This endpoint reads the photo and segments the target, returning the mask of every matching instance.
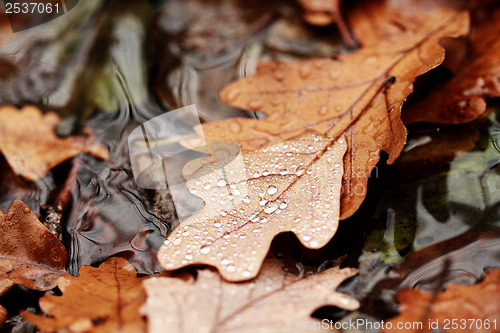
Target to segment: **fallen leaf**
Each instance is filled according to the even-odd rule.
[[[443,292],[436,294],[425,292],[415,289],[407,289],[400,292],[399,297],[401,313],[386,323],[384,332],[434,332],[438,329],[448,332],[498,332],[497,322],[500,317],[500,269],[496,269],[489,272],[481,283],[473,286],[465,286],[451,283]],[[397,323],[414,323],[416,322],[422,323],[422,329],[408,329],[400,328],[396,329]],[[435,323],[439,324],[429,328],[430,323]],[[393,329],[388,329],[391,322]]]
[[[0,304],[0,328],[4,324],[8,317],[8,313],[6,309],[2,306]]]
[[[55,113],[50,112],[44,115],[36,107],[27,106],[20,110],[12,106],[2,106],[0,110],[0,149],[15,172],[32,181],[44,176],[51,168],[81,152],[86,152],[103,159],[108,159],[108,152],[106,148],[97,142],[93,136],[75,136],[61,139],[54,133],[54,126],[60,120]]]
[[[285,272],[276,260],[269,259],[264,262],[260,275],[253,280],[242,283],[230,283],[225,281],[212,269],[203,269],[198,271],[196,280],[193,276],[151,278],[143,282],[149,298],[142,310],[148,317],[149,332],[164,332],[167,327],[170,332],[282,332],[294,331],[294,325],[309,323],[316,326],[322,322],[311,317],[312,312],[321,306],[335,306],[348,310],[356,310],[359,306],[358,301],[335,290],[342,282],[356,274],[356,270],[351,268],[340,269],[336,266],[320,273],[302,278]]]
[[[62,330],[67,330],[73,332],[142,332],[146,330],[146,323],[144,319],[139,313],[140,308],[147,298],[142,285],[143,279],[137,278],[135,269],[123,258],[113,257],[96,268],[89,266],[81,266],[79,278],[69,275],[61,276],[58,280],[58,286],[63,295],[59,296],[49,295],[42,297],[39,302],[41,310],[51,317],[24,312],[22,316],[45,332],[54,332]]]
[[[408,124],[420,121],[441,124],[456,124],[469,122],[475,119],[486,110],[485,98],[494,98],[500,96],[500,37],[500,8],[496,6],[488,12],[483,10],[473,16],[471,31],[468,42],[467,56],[462,60],[458,72],[446,84],[423,100],[403,112],[403,121]]]
[[[60,242],[46,227],[42,225],[33,212],[26,204],[21,201],[16,200],[11,205],[6,215],[0,212],[0,227],[2,231],[0,235],[0,296],[14,285],[18,284],[30,289],[44,291],[49,290],[55,287],[57,278],[66,273],[65,268],[67,260],[67,251]]]
[[[419,21],[419,29],[410,29],[393,33],[389,31],[386,37],[338,60],[318,59],[293,63],[269,62],[260,65],[256,75],[245,78],[229,85],[221,93],[221,98],[230,105],[264,112],[269,116],[263,120],[235,118],[203,124],[201,130],[210,146],[215,142],[235,142],[242,148],[241,162],[228,163],[229,175],[220,165],[210,175],[206,164],[195,171],[194,163],[184,170],[191,191],[205,200],[205,206],[174,231],[159,250],[159,261],[165,269],[175,269],[192,264],[207,264],[217,267],[225,278],[232,281],[246,280],[256,276],[275,234],[287,231],[293,231],[306,247],[314,249],[322,247],[333,237],[338,225],[340,196],[340,219],[347,218],[355,212],[365,197],[368,178],[372,169],[378,161],[380,151],[384,150],[389,153],[388,163],[394,162],[405,144],[406,132],[400,117],[402,103],[411,91],[414,78],[440,64],[445,53],[438,43],[443,37],[454,37],[467,32],[469,15],[452,10],[436,9],[436,11],[412,19]],[[193,142],[187,140],[183,143],[190,148],[200,141],[197,137]],[[342,174],[343,189],[339,191],[339,181]],[[235,187],[240,194],[233,193]]]

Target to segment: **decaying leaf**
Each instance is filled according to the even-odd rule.
[[[264,262],[260,275],[253,280],[242,283],[227,283],[214,270],[207,268],[198,271],[196,279],[189,275],[180,278],[168,277],[147,279],[144,283],[148,298],[143,310],[148,316],[149,332],[164,332],[167,327],[172,332],[284,332],[293,331],[294,324],[314,323],[319,324],[318,320],[311,318],[312,312],[322,306],[330,305],[349,310],[357,309],[359,304],[356,300],[334,290],[344,281],[356,274],[356,270],[351,268],[340,269],[336,266],[320,273],[302,278],[284,272],[277,260],[269,259]]]
[[[60,242],[46,227],[42,225],[33,212],[24,202],[15,200],[11,205],[6,215],[0,212],[0,295],[2,295],[16,283],[30,289],[43,291],[53,289],[56,285],[57,278],[66,273],[65,268],[67,260],[67,251]]]
[[[406,289],[399,293],[401,314],[391,319],[393,329],[387,329],[383,332],[416,332],[429,333],[441,330],[448,332],[468,332],[473,333],[478,332],[498,332],[498,318],[500,318],[500,268],[488,273],[482,282],[473,286],[466,286],[455,284],[449,284],[445,291],[435,295],[415,289]],[[419,322],[423,324],[422,329],[410,329],[396,328],[397,323],[414,323]],[[431,326],[434,322],[438,325]]]
[[[58,138],[54,131],[54,127],[60,118],[54,113],[50,112],[44,115],[36,107],[27,106],[20,110],[12,106],[2,106],[0,110],[0,149],[9,163],[16,172],[29,180],[36,180],[44,175],[55,166],[81,152],[86,152],[103,159],[108,159],[108,152],[106,148],[97,142],[94,136]]]
[[[365,197],[367,181],[372,169],[378,161],[380,151],[388,151],[390,164],[396,159],[405,144],[406,132],[400,117],[402,103],[412,90],[412,83],[416,77],[441,63],[445,54],[438,42],[445,37],[454,37],[466,33],[468,28],[468,14],[439,8],[413,18],[412,25],[404,31],[387,30],[385,37],[337,60],[319,59],[291,63],[269,62],[260,65],[256,74],[231,84],[221,92],[221,98],[232,106],[265,112],[268,116],[265,120],[234,118],[203,124],[201,129],[210,145],[216,142],[235,142],[241,147],[242,155],[226,168],[220,166],[187,166],[185,172],[190,190],[205,200],[205,206],[173,232],[159,251],[159,262],[167,269],[175,269],[191,264],[207,264],[217,267],[226,280],[237,281],[255,277],[272,239],[278,232],[293,231],[305,246],[314,249],[322,247],[334,235],[338,222],[340,193],[340,219],[347,218],[355,212]],[[343,175],[341,192],[337,188],[341,173]],[[185,141],[185,145],[194,146],[194,142]],[[413,27],[418,20],[418,30]]]
[[[403,113],[403,118],[406,124],[420,121],[441,124],[455,124],[468,122],[474,120],[486,110],[486,103],[484,98],[500,97],[500,37],[500,8],[497,6],[488,12],[482,11],[473,16],[471,32],[469,36],[467,55],[462,61],[458,70],[452,79],[425,99]]]
[[[57,282],[63,296],[46,295],[40,299],[40,309],[51,317],[46,317],[26,312],[22,313],[24,317],[45,332],[56,332],[64,329],[73,332],[144,332],[146,328],[146,323],[139,313],[140,308],[146,300],[146,294],[142,285],[143,279],[137,278],[135,269],[125,259],[113,257],[96,268],[89,266],[81,266],[79,278],[69,275],[61,276]]]

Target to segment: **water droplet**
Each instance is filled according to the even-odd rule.
[[[219,222],[215,222],[214,225],[214,227],[219,228],[221,225],[221,223]]]
[[[310,236],[306,235],[304,236],[303,237],[304,242],[305,241],[308,241],[312,238]]]
[[[11,212],[10,212],[6,214],[5,217],[6,220],[11,220],[14,214]]]
[[[233,193],[235,196],[239,196],[241,194],[240,190],[236,189],[235,190],[234,188]]]
[[[318,110],[319,115],[323,116],[327,114],[328,112],[328,107],[326,106],[322,106],[319,111]]]
[[[207,183],[204,184],[203,187],[206,191],[207,190],[211,188],[211,184],[207,182]]]
[[[275,192],[276,194],[278,190],[276,186],[272,185],[270,185],[267,190],[267,193],[271,195],[275,194]]]
[[[205,245],[200,248],[200,253],[204,254],[208,254],[209,253],[211,249],[208,245]]]
[[[186,260],[192,260],[193,258],[193,256],[189,254],[188,253],[185,257]]]
[[[257,172],[253,172],[255,173],[251,176],[254,178],[258,178],[260,175],[260,173],[256,171]]]
[[[301,165],[302,166],[298,166],[295,172],[296,174],[300,176],[301,175],[304,173],[305,169],[305,167]]]
[[[263,104],[262,103],[260,100],[252,100],[248,103],[248,107],[253,110],[257,110],[261,108]]]
[[[260,207],[261,206],[264,206],[267,202],[267,200],[263,199],[262,198],[259,202]]]
[[[223,179],[219,179],[217,182],[217,186],[222,187],[226,185],[227,184],[225,180]]]
[[[283,169],[280,171],[280,175],[287,175],[288,173],[289,172],[285,169]]]
[[[279,207],[282,211],[284,209],[287,207],[287,203],[286,202],[282,202]]]
[[[250,278],[251,274],[250,272],[245,270],[245,271],[242,272],[242,274],[243,276],[248,278],[249,276]]]
[[[245,203],[250,203],[250,201],[251,201],[249,197],[248,196],[244,198],[241,200]]]
[[[279,205],[275,202],[269,202],[264,209],[264,212],[268,214],[272,213],[277,210],[278,206]]]
[[[230,123],[229,128],[232,132],[236,134],[240,133],[242,128],[240,124],[237,122],[235,121]]]
[[[303,65],[299,67],[299,75],[302,79],[306,79],[311,73],[312,70],[310,65],[306,63],[306,64]]]
[[[319,245],[320,244],[316,241],[314,240],[310,242],[309,245],[314,248],[317,248]]]
[[[267,170],[264,170],[262,174],[263,176],[267,176],[271,173]]]
[[[228,102],[232,102],[240,95],[241,91],[238,89],[232,89],[228,92],[227,97]]]
[[[234,267],[236,266],[230,265],[226,267],[226,270],[229,272],[235,272],[236,268]]]
[[[225,232],[223,235],[224,240],[225,239],[229,239],[230,237],[230,233],[229,232]]]
[[[173,245],[177,246],[181,244],[182,240],[179,238],[178,238],[173,241]]]
[[[221,216],[227,216],[227,212],[224,210],[223,210],[220,212]]]
[[[223,266],[225,266],[229,264],[230,262],[230,260],[226,258],[225,258],[221,260],[220,264]]]
[[[29,207],[25,207],[24,209],[24,213],[28,214],[29,212],[30,214],[31,210]]]

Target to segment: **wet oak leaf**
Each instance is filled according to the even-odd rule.
[[[21,315],[45,332],[54,332],[62,330],[67,330],[71,332],[144,332],[146,328],[146,322],[139,312],[140,308],[146,300],[146,294],[142,285],[143,279],[137,277],[135,269],[123,258],[113,257],[96,268],[89,266],[81,266],[78,278],[71,275],[61,276],[57,283],[63,296],[48,295],[41,298],[39,302],[41,309],[48,317],[25,312]]]
[[[103,159],[108,159],[108,150],[98,142],[92,135],[84,136],[75,136],[64,138],[59,138],[54,131],[54,127],[60,119],[55,113],[51,112],[43,115],[39,109],[33,106],[27,106],[20,110],[12,106],[2,106],[0,110],[0,149],[15,172],[32,181],[44,176],[50,169],[64,161],[82,152],[90,153],[96,157]]]
[[[218,268],[225,279],[232,281],[246,280],[257,275],[273,239],[277,234],[290,231],[295,233],[299,239],[308,248],[317,249],[326,245],[336,232],[338,225],[341,184],[343,171],[342,160],[346,150],[346,141],[341,139],[335,142],[316,134],[311,133],[294,139],[249,152],[227,164],[217,165],[205,164],[199,167],[199,159],[187,164],[183,171],[187,180],[187,185],[190,190],[205,201],[204,207],[176,228],[160,249],[158,255],[159,262],[167,269],[177,269],[189,263],[208,264]],[[327,173],[329,177],[319,177]]]
[[[65,268],[67,261],[67,253],[65,248],[61,243],[38,219],[31,209],[24,202],[16,200],[11,205],[6,215],[0,211],[0,296],[16,284],[35,290],[44,291],[52,289],[56,286],[57,279],[66,273]]]
[[[198,130],[211,146],[216,142],[234,142],[240,146],[245,163],[231,170],[245,170],[246,177],[237,177],[232,181],[223,173],[214,173],[209,180],[206,192],[200,190],[204,183],[197,178],[196,172],[187,172],[188,186],[195,194],[205,199],[205,206],[173,232],[159,251],[159,262],[167,269],[174,269],[193,264],[207,264],[220,268],[224,278],[234,281],[248,279],[255,276],[273,237],[280,232],[293,231],[305,246],[315,249],[324,245],[335,233],[339,218],[344,219],[353,214],[364,200],[368,178],[383,149],[389,154],[388,163],[394,162],[405,144],[406,132],[400,117],[401,106],[411,92],[414,78],[440,64],[445,56],[439,42],[442,38],[463,35],[468,31],[468,14],[454,10],[436,9],[436,13],[423,14],[412,19],[419,22],[419,29],[388,31],[385,37],[337,60],[319,59],[288,63],[274,61],[260,64],[256,74],[232,83],[221,92],[221,99],[232,106],[259,111],[268,115],[266,119],[233,118],[204,124]],[[214,187],[218,177],[228,183],[221,186],[230,194],[231,186],[250,185],[248,194],[253,197],[226,207],[230,200],[224,200]],[[186,140],[182,143],[189,147],[199,146],[198,138],[192,142]],[[270,185],[277,187],[271,198],[267,196],[266,191]],[[286,203],[285,216],[276,208],[282,201]],[[343,173],[341,192],[336,190],[340,173]],[[258,220],[265,225],[265,231],[258,235]],[[294,155],[299,163],[289,160]],[[241,208],[247,203],[249,208]]]
[[[310,317],[313,311],[322,306],[335,306],[348,310],[356,310],[359,306],[358,301],[335,290],[342,282],[356,274],[356,270],[351,268],[341,269],[334,267],[317,274],[301,278],[285,272],[275,260],[269,259],[264,262],[260,275],[253,280],[241,283],[230,283],[225,281],[213,270],[208,268],[197,271],[197,279],[190,275],[179,278],[168,277],[147,279],[144,283],[148,296],[147,302],[143,309],[148,317],[149,332],[164,332],[167,327],[172,332],[285,332],[294,331],[292,323],[298,323],[320,324],[319,320]]]
[[[440,124],[456,124],[470,122],[485,112],[486,108],[485,98],[491,98],[500,97],[500,8],[495,8],[488,13],[480,13],[479,17],[473,17],[471,31],[468,42],[467,56],[462,60],[460,68],[451,79],[439,89],[432,93],[426,98],[403,112],[403,119],[406,124],[417,122],[426,122]]]
[[[387,329],[383,332],[415,332],[430,333],[436,331],[429,329],[429,319],[432,323],[438,320],[439,328],[443,330],[446,320],[450,321],[445,330],[449,332],[468,332],[472,333],[487,332],[497,332],[498,328],[495,323],[500,317],[500,269],[496,269],[489,272],[483,281],[473,286],[465,286],[457,284],[451,284],[442,292],[435,295],[415,289],[407,289],[400,292],[399,297],[401,313],[389,321],[394,329]],[[397,323],[413,323],[418,322],[423,323],[423,329],[396,329]],[[450,324],[453,319],[458,326]]]

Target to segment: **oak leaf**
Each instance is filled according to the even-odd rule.
[[[473,286],[466,286],[455,284],[448,285],[445,291],[437,294],[428,293],[414,289],[407,289],[400,292],[399,297],[401,313],[390,320],[385,327],[389,327],[388,323],[392,323],[393,330],[387,329],[383,332],[435,332],[429,328],[429,320],[434,323],[438,320],[439,328],[448,332],[498,332],[495,322],[500,316],[500,269],[496,269],[489,272],[483,281]],[[423,329],[396,329],[397,323],[414,323],[419,322],[423,324]],[[452,325],[452,318],[457,325]],[[445,328],[446,320],[450,321]],[[438,327],[431,327],[437,330]]]
[[[234,162],[227,174],[220,165],[208,171],[212,166],[200,165],[198,170],[193,164],[186,166],[185,174],[190,190],[205,200],[205,206],[173,231],[159,251],[159,261],[165,269],[175,269],[192,264],[207,264],[217,267],[225,279],[233,281],[245,280],[256,276],[273,237],[281,232],[292,231],[306,247],[316,249],[325,245],[333,236],[337,228],[339,218],[346,218],[355,212],[365,197],[368,176],[379,159],[380,150],[388,151],[390,164],[396,159],[405,144],[406,132],[400,117],[401,106],[411,90],[414,78],[440,64],[445,56],[439,41],[445,37],[454,37],[466,33],[468,28],[468,14],[452,10],[440,9],[413,18],[413,24],[418,21],[419,29],[387,31],[385,37],[337,60],[319,59],[291,63],[269,62],[260,65],[256,75],[245,78],[229,85],[221,93],[221,98],[232,106],[261,111],[268,115],[264,120],[233,118],[204,124],[196,130],[202,132],[210,146],[217,142],[234,142],[242,148],[241,162]],[[192,147],[199,139],[184,144]],[[338,187],[341,180],[343,189]]]
[[[197,271],[197,279],[190,275],[183,278],[165,277],[148,279],[144,283],[148,298],[143,310],[148,316],[149,332],[164,332],[167,327],[172,332],[285,332],[294,330],[293,325],[308,323],[318,325],[319,321],[310,317],[312,312],[320,307],[330,305],[349,310],[356,310],[360,304],[356,300],[335,290],[342,282],[356,274],[356,270],[351,268],[340,269],[336,267],[328,269],[320,273],[302,278],[285,272],[275,259],[269,259],[264,262],[260,275],[253,280],[242,283],[230,283],[225,281],[213,270],[208,268]]]
[[[14,285],[18,284],[30,289],[44,291],[54,288],[57,280],[60,276],[66,274],[65,268],[67,261],[67,254],[66,250],[59,240],[39,221],[31,209],[24,202],[16,200],[11,205],[6,215],[0,212],[0,296]]]
[[[408,124],[420,121],[425,122],[443,124],[455,124],[469,122],[475,119],[486,110],[485,98],[491,98],[500,97],[500,37],[500,8],[495,8],[487,13],[482,11],[473,17],[471,30],[466,51],[467,56],[461,61],[460,69],[455,73],[454,77],[443,86],[423,100],[403,112],[403,120]]]
[[[55,332],[65,329],[71,332],[143,332],[146,328],[145,320],[139,313],[140,308],[146,300],[146,294],[142,285],[143,279],[137,278],[135,269],[123,258],[113,257],[96,268],[89,266],[81,266],[79,278],[69,275],[60,276],[57,283],[63,295],[59,296],[49,295],[42,297],[39,302],[41,310],[51,317],[46,317],[26,312],[22,313],[24,317],[45,332]]]
[[[103,159],[108,159],[108,152],[106,148],[97,142],[93,136],[76,136],[64,138],[58,138],[54,131],[54,127],[59,121],[58,116],[52,112],[42,115],[40,110],[32,106],[27,106],[20,110],[12,106],[2,106],[0,110],[0,150],[16,173],[29,180],[35,180],[45,175],[51,168],[81,152],[86,152]]]

